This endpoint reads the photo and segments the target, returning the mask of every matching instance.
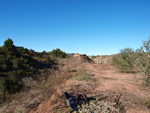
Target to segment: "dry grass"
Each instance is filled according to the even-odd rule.
[[[110,77],[102,77],[103,79],[108,80],[118,80],[116,78]]]
[[[86,69],[78,69],[77,71],[73,76],[74,79],[76,79],[80,81],[95,81],[95,79],[91,77],[95,76],[93,74],[89,74]]]
[[[87,101],[82,103],[81,106],[78,106],[79,111],[75,112],[77,111],[71,112],[74,113],[124,113],[126,112],[124,106],[121,104],[120,99],[121,97],[122,99],[122,95],[118,94],[111,94],[113,95],[106,94],[102,94],[94,92],[91,92],[91,93],[88,97]],[[53,113],[68,113],[72,111],[72,109],[67,107],[68,108],[63,107],[59,106],[55,108],[57,108],[58,109],[54,109]],[[65,102],[62,102],[62,104],[64,107],[65,103]]]
[[[150,98],[144,98],[142,99],[140,104],[143,106],[148,108],[149,110],[150,108]]]

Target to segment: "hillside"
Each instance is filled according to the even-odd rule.
[[[33,82],[42,81],[39,79],[45,79],[49,76],[46,75],[46,73],[51,72],[52,69],[56,69],[57,67],[57,58],[63,58],[68,56],[64,52],[59,49],[54,50],[51,52],[47,53],[44,51],[40,53],[41,52],[36,52],[33,50],[28,50],[27,48],[15,46],[13,43],[14,43],[11,39],[7,38],[9,39],[5,41],[3,46],[0,47],[0,105],[4,105],[3,104],[11,101],[17,92],[19,95],[20,93],[33,88],[32,87]],[[40,78],[41,73],[43,76]],[[57,55],[56,57],[54,56]]]

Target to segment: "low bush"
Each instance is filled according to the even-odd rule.
[[[142,99],[140,104],[148,108],[149,110],[150,108],[150,98],[144,98]]]
[[[68,58],[67,54],[59,49],[54,50],[56,49],[54,49],[51,53],[54,57],[63,58]]]
[[[50,56],[45,53],[40,53],[36,52],[33,50],[29,50],[25,48],[21,47],[18,47],[14,45],[12,40],[8,38],[9,39],[5,41],[3,46],[1,47],[0,48],[0,104],[7,100],[7,96],[14,94],[24,89],[24,84],[21,80],[25,77],[36,77],[32,75],[36,74],[40,69],[48,68],[51,68],[54,63],[54,62],[50,57]]]
[[[123,72],[132,72],[133,70],[133,63],[132,65],[133,62],[131,57],[129,56],[133,56],[134,52],[133,49],[129,48],[121,50],[120,54],[114,56],[112,61],[112,65],[114,65],[116,67],[118,67],[116,68]]]

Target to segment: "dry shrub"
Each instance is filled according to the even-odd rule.
[[[148,108],[149,110],[150,108],[150,98],[144,98],[142,99],[140,104],[143,105],[143,106]]]
[[[54,70],[50,70],[50,71],[46,73],[44,72],[43,72],[39,74],[37,79],[40,81],[36,84],[35,83],[35,87],[34,85],[35,89],[39,89],[40,90],[43,97],[43,100],[46,100],[52,96],[52,94],[56,92],[55,90],[56,86],[57,86],[63,83],[65,80],[70,78],[71,77],[71,73],[66,71]]]
[[[53,69],[46,69],[44,70],[38,71],[36,75],[32,75],[35,76],[35,79],[24,84],[26,87],[23,92],[13,95],[13,100],[8,103],[5,104],[1,107],[0,112],[8,113],[13,112],[20,112],[24,113],[29,112],[29,111],[37,106],[43,101],[49,100],[49,99],[56,91],[55,87],[61,84],[67,79],[71,77],[71,73],[66,71],[57,70]]]
[[[122,96],[121,94],[117,94],[105,95],[98,93],[96,94],[92,92],[92,97],[91,95],[90,98],[88,94],[88,98],[86,102],[84,102],[80,105],[78,105],[78,111],[71,111],[73,110],[69,107],[65,107],[65,101],[63,105],[62,103],[62,106],[58,106],[54,108],[53,113],[60,113],[58,112],[63,113],[61,112],[68,113],[70,112],[75,113],[125,113],[126,111],[120,100],[120,99]],[[70,93],[69,93],[69,94],[73,95]]]

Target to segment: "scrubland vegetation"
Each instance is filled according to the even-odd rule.
[[[93,83],[99,84],[94,76],[91,72],[93,68],[90,70],[85,68],[87,64],[98,66],[102,66],[103,63],[99,64],[95,64],[94,60],[90,60],[88,56],[84,55],[80,55],[79,57],[72,58],[73,54],[67,54],[59,49],[55,49],[50,52],[42,51],[44,52],[36,52],[33,50],[29,50],[23,47],[18,47],[14,45],[12,40],[9,39],[4,42],[4,45],[0,49],[0,102],[1,106],[4,105],[0,110],[0,112],[8,110],[8,112],[29,112],[33,108],[39,105],[42,101],[50,98],[53,94],[57,94],[55,87],[63,83],[67,80],[73,80],[75,79],[81,82],[88,83],[86,86],[89,87],[95,87]],[[129,73],[140,74],[143,81],[143,85],[150,86],[150,40],[143,42],[143,46],[139,49],[136,50],[129,48],[122,49],[119,54],[111,56],[112,65],[116,67],[120,71],[124,73]],[[112,100],[106,101],[101,101],[101,97],[96,97],[97,99],[100,98],[100,100],[93,100],[86,104],[86,103],[81,106],[79,110],[81,112],[103,111],[106,112],[110,111],[115,112],[122,112],[121,103],[119,106],[118,102]],[[149,108],[150,104],[148,96],[138,103]],[[107,80],[117,80],[117,78],[105,77],[100,77],[100,79]],[[56,101],[61,100],[63,95],[59,95]],[[99,57],[99,56],[92,56],[92,59]],[[102,57],[110,57],[108,56],[100,56]],[[78,91],[80,89],[74,88]],[[9,103],[8,106],[4,104]],[[118,107],[115,106],[118,104]],[[96,71],[99,72],[100,70]],[[12,108],[10,109],[6,108]]]
[[[54,57],[64,58],[68,58],[67,54],[59,49],[54,50],[56,49],[54,49],[51,53]]]
[[[61,58],[67,58],[67,54],[59,49],[57,49],[47,53],[44,50],[42,53],[38,52],[36,52],[33,50],[29,50],[26,48],[22,47],[18,47],[14,45],[12,40],[10,39],[9,39],[5,41],[3,46],[1,47],[0,48],[0,104],[2,104],[7,101],[11,100],[12,95],[23,91],[28,88],[27,87],[26,84],[31,81],[36,80],[38,80],[40,77],[41,75],[44,79],[44,76],[42,75],[48,76],[51,74],[50,69],[56,69],[57,59],[54,57]]]
[[[143,41],[143,46],[140,48],[136,50],[129,48],[124,49],[119,52],[121,53],[113,57],[112,65],[113,64],[118,69],[122,72],[133,73],[131,72],[136,73],[137,73],[141,75],[143,81],[143,85],[149,86],[150,84],[150,39],[147,41]]]

